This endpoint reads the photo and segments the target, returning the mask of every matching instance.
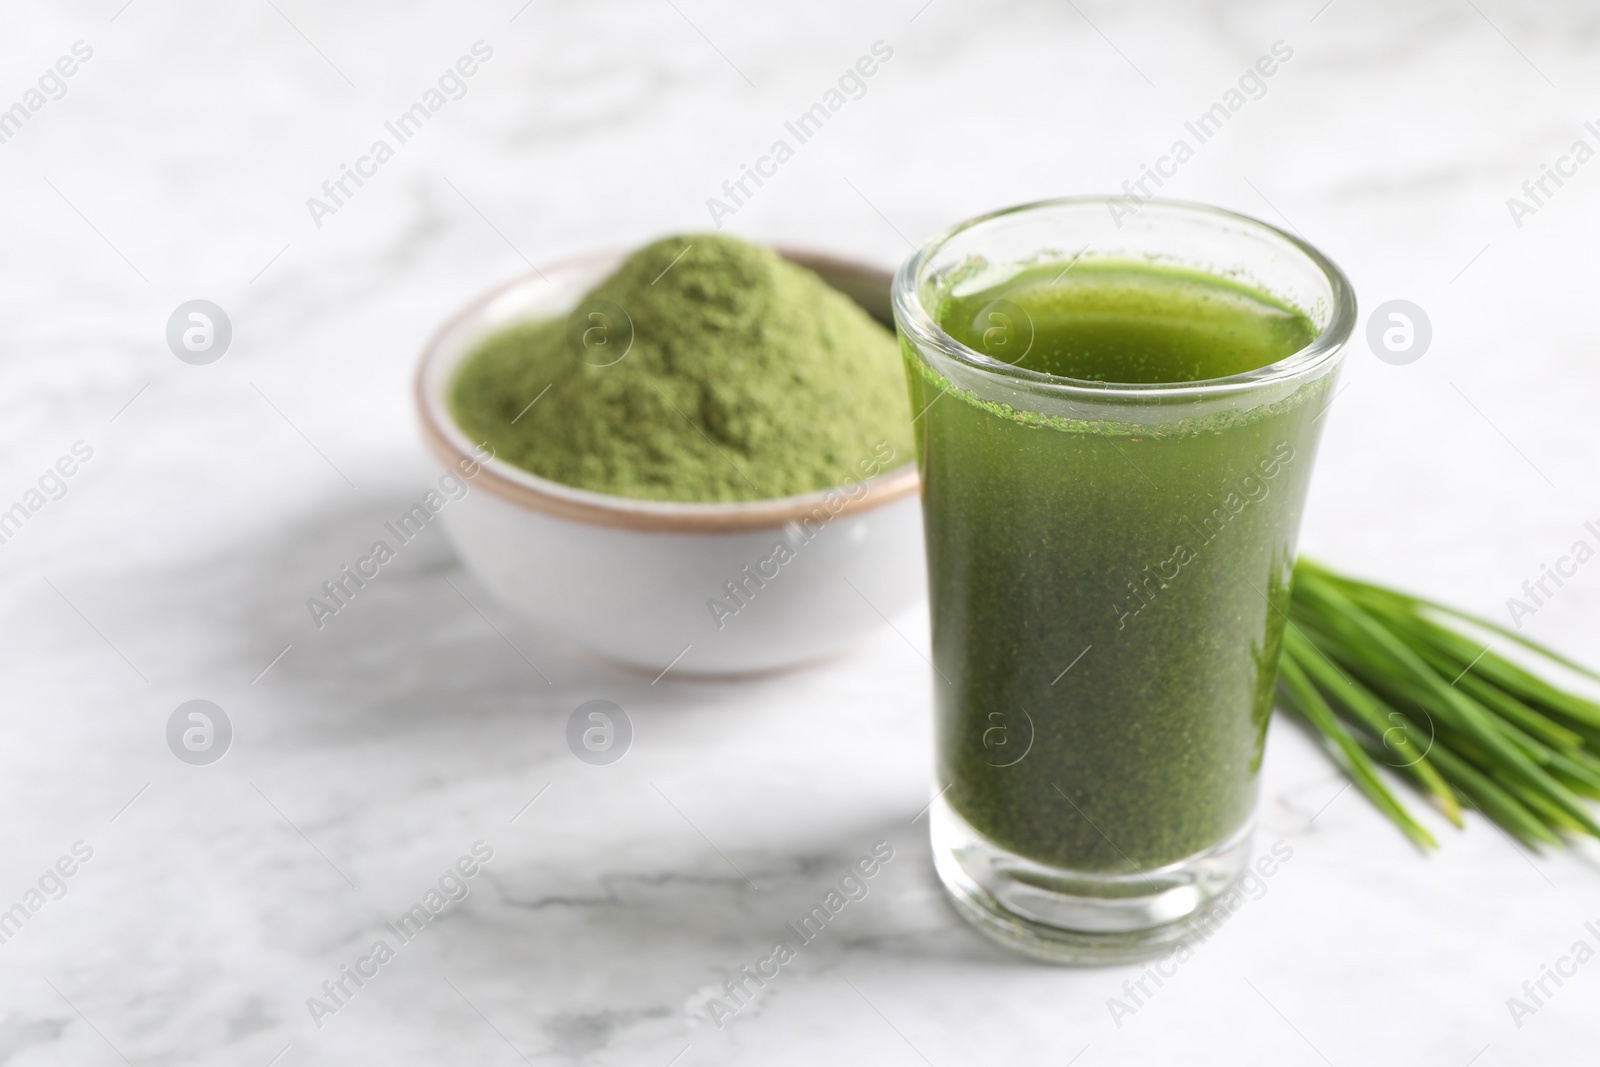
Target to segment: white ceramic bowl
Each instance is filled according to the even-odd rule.
[[[441,509],[444,524],[466,566],[488,590],[529,619],[610,658],[650,670],[689,674],[735,674],[789,667],[830,656],[870,635],[922,596],[925,580],[921,518],[913,456],[892,456],[876,476],[825,492],[745,503],[698,504],[643,501],[580,490],[544,479],[491,457],[482,461],[465,496]],[[475,301],[441,329],[424,350],[415,382],[423,436],[433,454],[451,471],[470,470],[475,445],[450,417],[446,394],[459,363],[484,337],[518,321],[566,314],[584,293],[622,262],[621,253],[572,259],[519,279]],[[887,323],[889,312],[889,272],[816,255],[784,250],[785,257],[810,267]]]

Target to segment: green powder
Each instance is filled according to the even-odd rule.
[[[809,271],[761,247],[714,234],[665,238],[638,251],[563,318],[522,323],[490,338],[465,359],[451,388],[454,419],[474,440],[487,442],[499,458],[554,482],[618,496],[673,501],[731,501],[772,498],[826,489],[860,476],[883,441],[909,461],[912,442],[902,371],[894,336],[863,309]]]

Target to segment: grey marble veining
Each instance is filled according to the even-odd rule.
[[[1303,541],[1324,559],[1496,614],[1597,512],[1592,301],[1600,162],[1584,166],[1518,227],[1505,203],[1600,119],[1596,14],[1581,3],[1052,3],[878,2],[771,7],[708,0],[223,6],[96,0],[13,7],[0,40],[0,107],[8,107],[80,39],[94,54],[0,149],[0,507],[8,507],[79,440],[95,454],[0,550],[0,667],[6,742],[0,749],[0,910],[11,907],[80,841],[91,856],[0,948],[0,1064],[709,1064],[1582,1063],[1593,1044],[1594,963],[1516,1026],[1505,1002],[1598,923],[1594,851],[1530,858],[1476,818],[1434,855],[1419,858],[1287,722],[1269,737],[1258,844],[1288,843],[1294,856],[1223,930],[1158,986],[1141,968],[1055,969],[1010,957],[969,930],[942,901],[924,841],[931,751],[924,615],[843,658],[793,675],[717,684],[615,668],[500,611],[431,528],[320,631],[304,602],[435,476],[416,438],[408,375],[425,336],[487,286],[561,256],[711,224],[706,201],[877,40],[895,52],[856,99],[727,222],[734,232],[894,262],[921,237],[976,212],[1048,195],[1121,189],[1276,40],[1295,56],[1166,189],[1294,227],[1347,268],[1366,308],[1398,296],[1428,310],[1434,348],[1409,368],[1383,365],[1358,341],[1328,427]],[[305,204],[477,40],[495,52],[454,99],[319,228]],[[879,840],[895,852],[869,887],[728,1019],[708,1005]],[[235,327],[228,355],[202,368],[173,359],[161,332],[173,307],[199,296],[221,304]],[[627,708],[637,734],[620,763],[589,767],[565,748],[566,715],[597,696]],[[1593,659],[1598,578],[1585,570],[1528,623],[1534,635]],[[166,748],[172,709],[199,697],[226,709],[236,736],[220,763],[190,767]],[[388,928],[480,841],[494,851],[455,900],[403,945]],[[386,937],[395,953],[317,1021],[307,1002]]]

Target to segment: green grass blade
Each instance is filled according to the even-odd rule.
[[[1303,557],[1297,560],[1295,569],[1297,578],[1302,569],[1328,582],[1407,604],[1414,609],[1426,608],[1469,623],[1502,636],[1552,662],[1600,682],[1600,672],[1575,661],[1512,629],[1482,616],[1429,599],[1378,586],[1335,573],[1316,563]]]
[[[1529,785],[1558,806],[1591,833],[1600,838],[1600,827],[1578,797],[1546,772],[1520,748],[1509,742],[1496,724],[1502,722],[1480,704],[1452,686],[1375,617],[1331,584],[1318,579],[1296,584],[1295,592],[1305,591],[1310,604],[1326,613],[1335,627],[1355,636],[1364,645],[1430,692],[1431,696],[1457,712],[1463,725],[1497,758],[1505,771]]]
[[[1536,848],[1540,845],[1559,846],[1560,838],[1513,796],[1470,764],[1446,748],[1436,747],[1431,755],[1443,775],[1487,817],[1524,844]]]
[[[1428,831],[1417,822],[1382,782],[1366,752],[1338,722],[1334,714],[1306,675],[1292,658],[1280,660],[1280,678],[1295,710],[1335,746],[1354,784],[1419,848],[1437,847],[1437,843]]]
[[[1421,618],[1396,616],[1385,611],[1377,612],[1398,636],[1403,641],[1437,672],[1492,712],[1517,724],[1519,728],[1547,743],[1563,748],[1582,748],[1584,737],[1552,720],[1479,675],[1481,669],[1493,669],[1494,664],[1484,664],[1487,652]]]
[[[1586,830],[1546,796],[1500,769],[1496,769],[1492,775],[1502,787],[1553,830],[1573,834],[1584,834]]]
[[[1584,744],[1583,736],[1555,722],[1503,690],[1469,672],[1460,677],[1456,685],[1494,712],[1540,740],[1558,749],[1581,749]]]
[[[1530,847],[1560,844],[1558,832],[1600,835],[1600,826],[1581,797],[1600,797],[1600,703],[1568,691],[1485,645],[1503,637],[1551,664],[1600,681],[1600,674],[1502,625],[1434,601],[1342,576],[1304,558],[1296,562],[1280,675],[1287,704],[1331,740],[1348,769],[1358,766],[1338,736],[1325,728],[1338,714],[1361,732],[1358,739],[1344,732],[1344,740],[1361,748],[1365,771],[1377,785],[1372,753],[1383,759],[1379,745],[1408,756],[1423,751],[1428,770],[1403,769],[1434,798],[1472,804],[1508,833]],[[1416,725],[1424,715],[1429,721],[1430,744]]]
[[[1407,772],[1436,800],[1442,812],[1457,827],[1462,826],[1461,810],[1455,793],[1425,756],[1434,739],[1422,735],[1408,719],[1378,698],[1354,679],[1346,676],[1301,632],[1291,628],[1285,632],[1285,651],[1334,702],[1369,731],[1384,748],[1404,761],[1398,768]]]

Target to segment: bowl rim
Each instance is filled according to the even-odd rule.
[[[774,529],[801,522],[822,508],[827,520],[872,509],[901,499],[917,491],[920,482],[914,459],[870,477],[809,493],[750,501],[702,503],[637,499],[575,488],[534,474],[492,456],[478,453],[449,413],[445,396],[452,376],[440,375],[434,388],[429,385],[434,365],[446,357],[445,340],[504,295],[524,286],[549,280],[545,272],[564,272],[627,256],[629,249],[602,249],[564,258],[511,278],[473,298],[434,330],[421,351],[413,376],[413,395],[425,446],[447,468],[465,471],[477,464],[476,484],[509,503],[571,521],[644,532],[677,533],[722,533]],[[888,293],[894,271],[839,255],[784,245],[772,246],[783,258],[820,272],[847,273],[882,281]]]

